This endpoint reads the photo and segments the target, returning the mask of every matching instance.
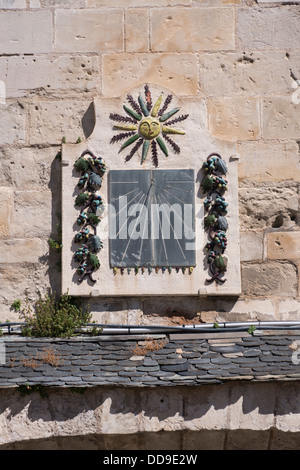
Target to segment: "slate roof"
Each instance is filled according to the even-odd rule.
[[[14,387],[22,385],[32,386],[37,384],[52,387],[85,387],[109,385],[132,387],[188,385],[199,385],[221,383],[231,380],[259,381],[266,380],[300,380],[300,349],[298,358],[298,348],[300,348],[300,330],[275,332],[259,332],[253,335],[244,332],[205,334],[198,334],[140,335],[83,336],[64,339],[37,339],[11,335],[1,336],[0,347],[0,387]]]

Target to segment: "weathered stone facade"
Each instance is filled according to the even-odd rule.
[[[181,321],[216,319],[280,320],[287,316],[293,319],[299,318],[299,171],[300,107],[299,7],[297,3],[238,0],[149,2],[144,0],[119,1],[74,0],[70,2],[38,0],[24,1],[2,0],[0,4],[1,29],[0,78],[6,95],[1,98],[0,246],[1,320],[17,320],[17,314],[9,309],[14,299],[27,297],[33,301],[50,287],[59,293],[60,275],[56,265],[58,257],[48,246],[48,236],[55,236],[61,206],[60,193],[60,162],[56,158],[63,136],[71,143],[88,138],[93,128],[92,100],[97,97],[115,98],[137,85],[152,83],[166,87],[180,97],[201,99],[206,118],[206,129],[219,143],[230,142],[236,143],[239,159],[239,196],[242,284],[242,295],[237,299],[192,299],[183,306],[180,298],[172,300],[173,319],[180,316]],[[127,299],[122,300],[106,299],[92,302],[97,321],[149,323],[153,321],[165,323],[172,320],[167,298],[160,301],[143,298]],[[293,304],[292,314],[285,313],[287,302]]]

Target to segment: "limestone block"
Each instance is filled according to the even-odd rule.
[[[264,139],[295,139],[299,138],[300,132],[300,102],[293,102],[290,96],[282,96],[278,97],[271,97],[263,100],[262,109],[262,134]]]
[[[139,83],[155,83],[161,86],[168,87],[179,96],[186,95],[196,95],[198,87],[198,72],[197,57],[193,54],[185,53],[187,54],[138,54],[134,55],[128,54],[108,54],[103,56],[103,92],[106,97],[116,97]]]
[[[55,184],[58,184],[60,164],[55,157],[57,154],[57,149],[48,147],[46,148],[24,147],[17,150],[13,148],[7,147],[0,150],[0,185],[6,186],[9,185],[18,190],[35,190],[48,189],[52,170],[55,175]]]
[[[263,234],[259,232],[241,232],[240,236],[241,244],[240,242],[241,261],[262,260],[263,256]]]
[[[217,321],[221,322],[232,321],[272,321],[277,320],[276,315],[276,305],[274,299],[257,299],[245,299],[232,302],[224,300],[217,301],[215,307],[217,311]],[[206,321],[204,316],[201,313],[201,318]]]
[[[48,144],[60,144],[65,135],[67,142],[76,142],[79,137],[83,138],[82,118],[83,118],[91,102],[82,102],[74,100],[72,101],[41,101],[36,104],[31,104],[29,109],[30,115],[30,123],[29,136],[30,144],[37,144],[41,143]]]
[[[185,298],[184,298],[179,297],[175,299],[174,298],[162,299],[163,298],[146,299],[143,304],[144,324],[163,324],[167,325],[184,324],[189,323],[190,320],[197,320],[193,323],[200,321],[198,319],[199,312],[203,309],[203,301],[201,301],[197,298],[190,298],[188,303]]]
[[[296,142],[258,141],[260,142],[243,142],[238,145],[238,152],[240,157],[239,164],[239,176],[240,180],[248,180],[260,182],[291,180],[300,181],[299,149]]]
[[[255,95],[292,92],[292,87],[293,81],[291,77],[291,69],[296,77],[299,73],[300,56],[299,52],[292,52],[287,54],[284,52],[269,52],[231,53],[226,53],[204,54],[200,56],[200,86],[203,93],[208,96],[231,96],[237,93]]]
[[[209,130],[213,136],[221,140],[228,141],[248,141],[260,139],[259,108],[259,103],[257,99],[252,97],[236,97],[232,98],[226,97],[225,98],[209,99],[208,102]]]
[[[278,306],[279,312],[280,320],[285,321],[299,321],[300,304],[299,300],[290,299],[288,300],[281,300],[279,303],[279,308]]]
[[[249,188],[239,188],[240,215],[240,223],[242,230],[262,230],[273,227],[277,229],[281,227],[287,229],[295,226],[295,216],[298,210],[298,200],[297,187],[292,185],[286,187],[277,183],[277,186]]]
[[[121,9],[109,10],[65,10],[57,9],[55,12],[55,29],[56,33],[55,40],[55,50],[65,52],[87,52],[112,51],[117,52],[123,51],[123,13]]]
[[[24,236],[32,237],[43,236],[47,237],[51,232],[52,224],[52,209],[51,204],[52,200],[50,191],[16,191],[15,196],[15,204],[14,223],[12,226],[12,235],[16,237],[26,237]]]
[[[272,232],[267,234],[267,257],[270,259],[287,259],[291,260],[300,258],[300,232]]]
[[[128,306],[126,300],[116,300],[106,299],[102,302],[98,297],[90,299],[89,304],[90,310],[93,316],[93,320],[98,323],[111,324],[128,324]]]
[[[151,10],[151,49],[156,52],[182,52],[206,50],[230,50],[234,48],[235,41],[234,36],[235,25],[234,12],[233,8],[219,8],[215,9],[205,8],[193,8],[189,9],[181,8],[171,9],[165,8]]]
[[[17,263],[17,264],[25,262],[32,263],[38,262],[40,257],[47,251],[46,244],[47,243],[38,238],[24,238],[20,239],[14,238],[15,239],[4,240],[0,240],[1,263],[4,264]]]
[[[149,14],[148,10],[142,9],[126,9],[125,12],[125,50],[128,52],[145,52],[149,50]]]
[[[198,4],[216,5],[225,4],[237,4],[241,3],[241,0],[197,0],[193,3]]]
[[[29,11],[2,11],[0,15],[1,30],[0,31],[0,53],[11,54],[32,53],[46,53],[52,51],[52,16],[50,11],[37,11],[33,12]]]
[[[296,269],[293,264],[285,263],[271,262],[269,263],[251,264],[242,266],[242,290],[245,295],[254,296],[267,296],[276,295],[284,297],[293,297],[297,295],[297,274]]]
[[[86,92],[96,88],[99,84],[99,66],[97,57],[77,56],[61,56],[56,58],[44,57],[19,56],[8,58],[6,79],[7,87],[7,97],[18,97],[28,95],[28,91],[37,90],[43,91],[48,93],[60,91],[65,95],[72,90],[76,92]]]
[[[10,144],[17,143],[25,143],[25,111],[23,106],[18,104],[0,104],[0,112],[1,116],[0,125],[0,145]]]
[[[231,405],[228,406],[230,415],[229,429],[235,429],[239,430],[244,429],[254,429],[267,430],[274,425],[274,411],[276,408],[276,393],[270,393],[270,388],[269,384],[263,384],[259,389],[255,388],[247,396],[243,396],[241,392],[245,388],[241,385],[236,384],[232,389]]]
[[[26,0],[0,0],[0,9],[21,9],[26,8]]]
[[[276,0],[256,0],[258,4],[260,3],[264,4],[265,3],[278,3],[278,1]],[[286,3],[289,4],[291,3],[290,0],[281,0],[280,3],[282,4]],[[298,2],[299,4],[300,0],[293,0],[293,3],[297,3]]]
[[[30,7],[33,8],[47,8],[51,7],[70,8],[83,8],[87,5],[85,5],[85,0],[71,0],[73,1],[67,0],[30,0]]]
[[[0,322],[4,322],[8,319],[11,321],[20,321],[19,314],[10,309],[12,302],[20,298],[23,307],[25,303],[25,298],[27,297],[29,301],[34,303],[39,297],[39,295],[44,296],[48,294],[48,290],[50,286],[49,277],[49,267],[47,264],[37,263],[28,265],[27,263],[16,262],[11,264],[6,263],[0,264],[0,281],[1,285],[0,296],[0,301],[1,305],[0,312]],[[47,251],[47,247],[45,243],[45,249],[44,253],[41,253],[41,256],[45,255]],[[58,272],[56,269],[56,277]],[[26,251],[25,245],[24,250]]]
[[[11,229],[11,225],[13,221],[14,203],[14,192],[12,188],[0,187],[0,237],[5,237],[10,235]]]
[[[237,24],[237,34],[241,42],[241,48],[247,50],[293,50],[299,39],[300,28],[299,15],[299,10],[298,6],[288,6],[284,8],[279,6],[271,8],[242,8],[238,11]]]
[[[297,384],[292,384],[291,390],[291,395],[289,396],[285,393],[281,393],[278,402],[277,406],[278,414],[276,414],[276,426],[278,429],[286,432],[290,430],[294,432],[300,431],[300,414],[296,397],[298,389]],[[289,413],[284,414],[286,409],[289,409]],[[295,399],[291,399],[293,395]]]
[[[147,6],[152,7],[156,6],[160,7],[165,6],[172,6],[183,5],[187,6],[191,4],[193,0],[126,0],[126,7],[143,7]],[[105,6],[110,7],[112,6],[112,0],[86,0],[86,6],[92,8],[96,8]],[[114,0],[113,5],[115,7],[124,7],[124,0]]]

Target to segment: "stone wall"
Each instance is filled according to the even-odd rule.
[[[299,320],[299,306],[300,230],[299,226],[300,130],[300,2],[266,0],[103,0],[0,0],[0,130],[0,321],[18,320],[18,314],[10,309],[12,301],[28,297],[32,302],[50,288],[60,292],[59,254],[49,248],[48,237],[56,238],[61,206],[60,186],[61,170],[58,155],[63,137],[70,143],[87,139],[93,130],[92,102],[95,97],[117,97],[138,84],[153,83],[166,87],[181,96],[201,99],[207,115],[207,131],[221,142],[236,142],[239,156],[239,196],[242,286],[242,295],[238,298],[149,298],[92,299],[90,303],[96,320],[112,323],[176,324],[205,321]]]
[[[61,449],[80,450],[225,450],[297,450],[299,446],[299,405],[298,394],[299,382],[287,382],[283,383],[231,384],[221,385],[206,385],[202,387],[183,387],[130,389],[114,387],[96,387],[79,393],[78,389],[51,389],[36,391],[23,395],[17,390],[0,390],[0,422],[2,429],[0,440],[0,450],[40,450],[57,450]]]

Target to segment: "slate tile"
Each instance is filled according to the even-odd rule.
[[[161,366],[161,370],[166,371],[171,371],[175,372],[184,371],[189,369],[189,365],[188,362],[186,362],[182,364],[170,365],[163,365]]]
[[[221,357],[217,357],[219,358],[212,358],[211,361],[212,364],[224,365],[228,365],[231,364],[231,360],[227,358]]]
[[[70,383],[81,382],[81,377],[71,376],[66,376],[59,379],[59,380],[66,383]]]
[[[257,349],[252,349],[248,350],[245,350],[243,353],[244,357],[257,357],[261,355],[261,350]]]
[[[157,377],[169,377],[174,375],[173,372],[169,372],[161,370],[157,370],[159,371],[151,371],[147,374],[150,376]]]
[[[242,350],[242,348],[237,346],[221,346],[211,345],[210,348],[211,351],[221,353],[233,353],[238,352]]]
[[[159,366],[157,365],[153,366],[139,366],[137,367],[137,371],[147,372],[151,371],[155,371],[159,370]]]
[[[173,359],[165,358],[167,359],[159,359],[157,360],[158,364],[163,365],[171,365],[182,364],[186,364],[188,362],[187,360],[183,358],[179,358]]]

